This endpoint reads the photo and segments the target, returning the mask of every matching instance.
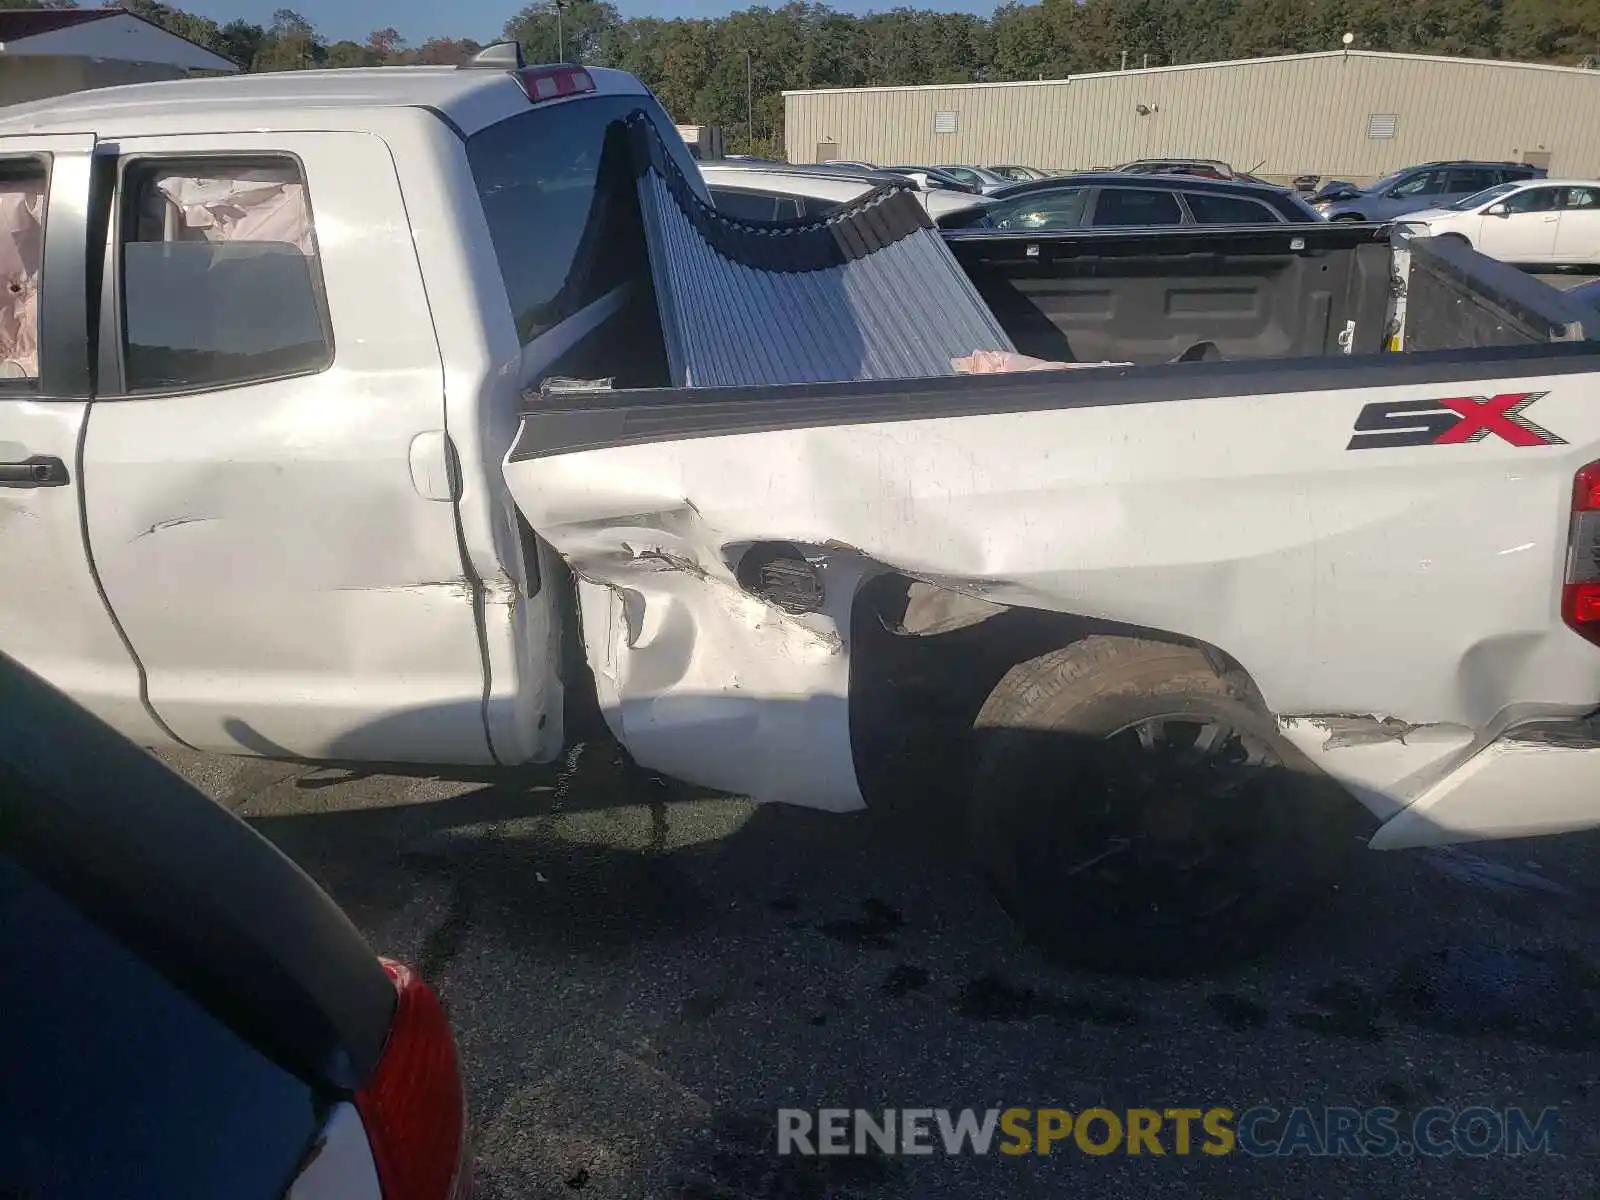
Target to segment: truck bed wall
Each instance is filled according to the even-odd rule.
[[[1059,361],[1152,363],[1172,360],[1202,343],[1213,343],[1224,359],[1261,359],[1378,352],[1388,333],[1392,251],[1380,226],[1330,224],[1326,226],[1188,230],[1084,231],[1056,234],[950,232],[947,242],[1022,353]]]
[[[1410,250],[1404,342],[1407,351],[1443,350],[1584,340],[1597,332],[1585,328],[1584,317],[1588,309],[1515,267],[1486,257],[1453,238],[1415,237],[1402,243]]]

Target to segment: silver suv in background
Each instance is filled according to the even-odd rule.
[[[1504,182],[1519,182],[1547,176],[1546,169],[1526,164],[1458,161],[1429,163],[1405,168],[1363,189],[1342,181],[1331,181],[1312,196],[1312,204],[1328,220],[1363,221],[1384,221],[1415,211],[1443,207],[1459,199]]]

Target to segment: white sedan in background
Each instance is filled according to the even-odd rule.
[[[1401,228],[1417,234],[1459,238],[1485,255],[1514,264],[1600,265],[1600,182],[1540,180],[1501,183],[1465,198],[1448,207],[1409,213],[1395,222]]]

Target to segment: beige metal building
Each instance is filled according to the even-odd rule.
[[[1590,177],[1600,174],[1600,70],[1484,60],[1358,51],[1333,52],[1089,74],[1050,81],[785,92],[787,158],[797,163],[844,159],[886,164],[1020,164],[1057,169],[1086,169],[1146,157],[1174,155],[1219,159],[1270,178],[1287,179],[1305,172],[1362,183],[1409,164],[1447,158],[1526,161],[1548,166],[1552,175]]]

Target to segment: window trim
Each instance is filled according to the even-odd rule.
[[[302,157],[290,150],[255,151],[219,150],[172,154],[154,151],[119,156],[106,241],[109,285],[101,294],[101,347],[109,346],[116,368],[115,389],[103,389],[96,398],[131,400],[212,393],[312,377],[328,372],[337,362],[338,351],[323,271],[310,178]],[[292,163],[303,188],[313,247],[311,283],[326,351],[320,365],[244,379],[136,389],[128,386],[125,304],[125,250],[134,194],[128,177],[136,170],[197,162],[226,167],[233,166],[257,169],[266,164]]]
[[[38,363],[36,375],[22,378],[0,377],[0,399],[17,398],[34,398],[47,394],[43,384],[47,374],[45,298],[47,293],[45,283],[49,275],[50,260],[49,249],[52,220],[51,208],[54,189],[54,155],[48,151],[0,153],[0,166],[19,163],[32,164],[42,169],[44,178],[41,238],[41,260],[38,277],[38,296],[35,309],[35,337]]]

